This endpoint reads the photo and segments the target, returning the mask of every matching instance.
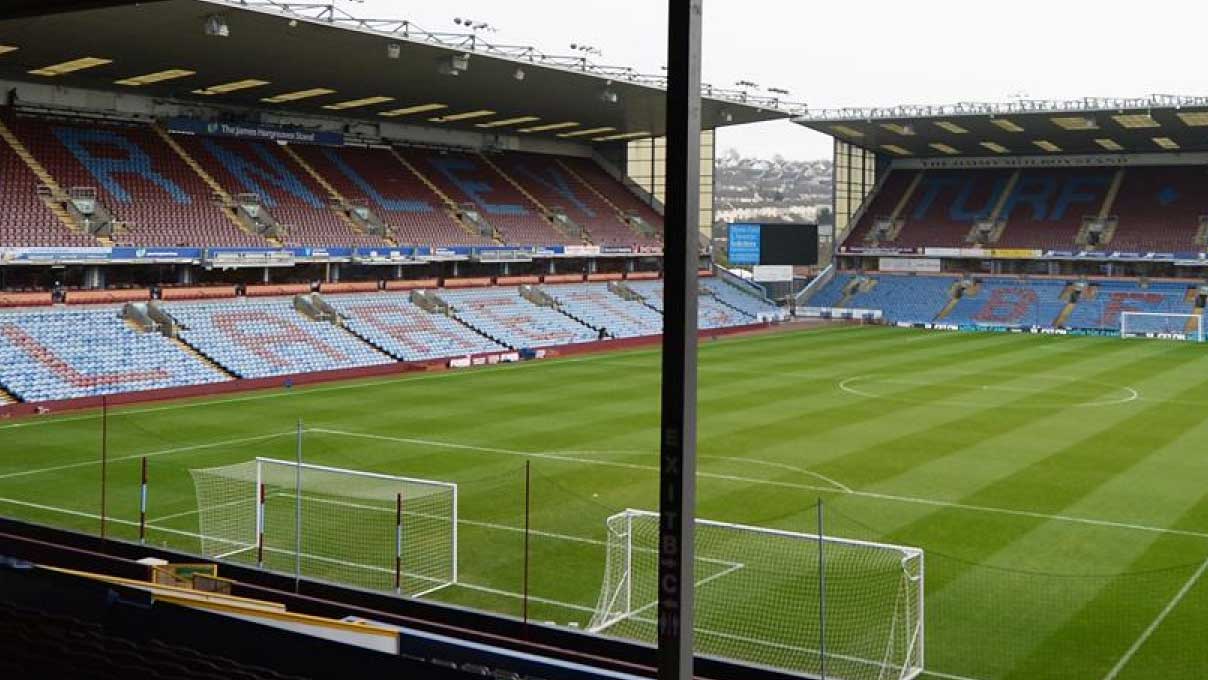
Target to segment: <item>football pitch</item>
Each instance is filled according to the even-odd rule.
[[[820,499],[829,536],[921,547],[926,559],[926,675],[955,680],[1024,679],[1107,680],[1208,678],[1208,349],[1188,343],[1010,334],[944,333],[873,327],[830,327],[702,342],[700,357],[698,516],[796,532],[815,532]],[[585,627],[595,608],[605,568],[606,518],[626,509],[657,508],[659,352],[652,349],[111,409],[108,419],[107,504],[110,536],[136,538],[141,459],[148,463],[150,543],[198,552],[198,504],[189,470],[245,463],[259,456],[293,460],[299,419],[306,463],[451,482],[459,485],[459,584],[425,595],[430,599],[519,616],[524,586],[525,464],[531,465],[528,613],[533,620]],[[0,423],[0,514],[93,532],[99,529],[101,417],[95,411]],[[774,623],[787,632],[799,624],[788,618]]]

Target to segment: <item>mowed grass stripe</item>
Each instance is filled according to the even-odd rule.
[[[1080,353],[1055,366],[1048,358],[1027,360],[1013,364],[1009,372],[1019,374],[1016,378],[994,382],[995,386],[1024,385],[1035,380],[1033,374],[1060,372],[1061,380],[1043,382],[1048,386],[1029,392],[1004,392],[1004,399],[988,399],[982,404],[970,403],[969,407],[945,406],[939,410],[951,412],[955,418],[942,420],[927,428],[905,433],[894,439],[877,441],[814,466],[820,473],[844,479],[846,484],[862,488],[875,485],[927,464],[960,454],[968,446],[997,437],[1014,434],[1044,419],[1070,417],[1071,412],[1085,408],[1075,405],[1052,409],[1017,408],[1051,397],[1055,400],[1075,382],[1107,380],[1115,374],[1115,368],[1106,368],[1080,376],[1081,369],[1099,365],[1127,352],[1131,349],[1120,345],[1096,353]],[[938,377],[933,395],[948,404],[964,395],[977,394],[977,385],[998,377],[993,371],[960,376],[961,382],[974,383],[954,390],[943,384],[944,376]],[[1114,386],[1100,385],[1092,394],[1096,397],[1105,397],[1119,390]],[[1160,361],[1169,354],[1160,350],[1155,357],[1147,357],[1139,361],[1150,363]]]
[[[907,433],[930,429],[940,423],[958,419],[964,414],[958,409],[936,409],[928,404],[928,399],[935,396],[936,386],[900,386],[889,393],[899,398],[893,401],[864,397],[839,395],[835,399],[818,402],[834,404],[824,408],[808,407],[772,421],[758,420],[752,426],[727,432],[719,441],[702,439],[702,450],[713,451],[715,445],[742,455],[750,452],[743,445],[748,441],[762,458],[771,453],[767,447],[756,443],[772,439],[782,451],[787,443],[791,457],[777,456],[774,460],[803,464],[846,483],[840,475],[826,472],[819,466],[852,450],[895,439]],[[1006,361],[1018,353],[1018,347],[991,354],[976,350],[961,364],[971,375],[986,378],[995,372],[1017,373],[1030,371],[1039,360],[1029,353],[1018,354],[1022,359],[1015,362]],[[926,361],[911,361],[905,369],[894,374],[901,376],[925,376],[950,364],[955,357],[951,353]],[[963,389],[941,390],[950,398],[977,390],[974,385]],[[1061,356],[1077,353],[1077,346],[1070,345],[1062,350]]]

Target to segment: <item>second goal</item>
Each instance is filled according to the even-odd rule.
[[[415,598],[457,583],[457,484],[264,458],[247,462],[219,467],[190,470],[197,496],[202,553],[209,558],[259,565],[275,571],[378,590],[392,590]]]

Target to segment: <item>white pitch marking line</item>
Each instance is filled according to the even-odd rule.
[[[612,621],[606,623],[602,625],[590,628],[588,632],[597,633],[605,630],[627,619],[631,618],[640,620],[640,614],[657,606],[660,602],[656,599]],[[746,567],[741,563],[733,563],[727,568],[719,572],[698,580],[694,584],[694,589],[698,589],[702,586]]]
[[[145,453],[109,458],[109,463],[168,455],[204,449],[263,440],[297,434],[295,431],[254,436],[168,449]],[[91,460],[36,469],[0,474],[0,480],[59,471],[102,464],[99,459]]]
[[[7,498],[0,498],[0,503],[7,503],[47,511],[100,520],[98,515],[91,513]],[[594,614],[595,608],[529,595],[528,600],[581,612]],[[522,594],[464,582],[450,585],[512,598],[524,598]],[[381,568],[311,555],[303,555],[308,558],[386,573],[389,569]],[[196,533],[160,527],[148,527],[158,531],[184,536],[200,540],[204,537]],[[728,569],[701,580],[697,586],[741,568],[742,564],[730,563]],[[949,680],[978,680],[969,677],[946,674],[933,671],[924,671],[925,674]],[[128,526],[137,526],[139,523],[110,517],[107,521]],[[256,546],[244,546],[223,555],[230,556],[251,550]],[[708,635],[734,637],[717,631],[699,630],[698,632]],[[748,641],[764,645],[783,646],[765,641],[746,639]],[[280,552],[284,554],[293,554],[286,551],[265,546],[266,552]],[[419,579],[434,580],[427,577],[412,575]],[[571,540],[590,540],[574,537],[566,537]],[[791,647],[798,651],[810,651],[803,648]],[[645,622],[654,623],[647,619],[640,619]],[[502,526],[498,528],[514,529]]]
[[[875,375],[859,375],[843,379],[838,384],[839,390],[853,395],[871,399],[885,399],[893,401],[898,398],[893,394],[879,394],[854,387],[853,383],[874,380],[879,383],[919,387],[943,387],[939,382],[914,381],[901,379],[879,378]],[[1064,404],[1058,406],[1070,408],[1110,406],[1130,403],[1141,398],[1139,391],[1131,386],[1119,386],[1092,380],[1070,377],[1069,381],[1101,385],[1126,393],[1123,397]],[[1035,393],[1035,389],[1014,387],[1003,385],[988,385],[982,384],[981,390],[1013,393]],[[934,401],[929,403],[942,405],[947,402]],[[957,373],[954,377],[959,378],[965,375]]]
[[[972,511],[1025,517],[1102,527],[1208,539],[1208,533],[1196,531],[1165,528],[1107,520],[1045,513],[990,506],[981,506],[955,502],[858,490],[840,491],[836,488],[774,480],[768,480],[706,472],[698,472],[698,476],[702,477],[819,492],[842,493],[851,496]],[[513,450],[419,439],[317,428],[313,428],[306,431],[344,436],[505,455],[537,458],[582,464],[657,472],[658,466],[587,459],[543,453],[517,451]]]
[[[1196,584],[1208,569],[1208,560],[1205,560],[1195,572],[1169,602],[1166,606],[1142,633],[1110,671],[1104,676],[1104,680],[1114,680],[1128,664],[1134,656]]]

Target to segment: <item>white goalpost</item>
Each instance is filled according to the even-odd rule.
[[[1133,312],[1127,311],[1120,314],[1120,333],[1122,338],[1141,338],[1174,339],[1198,342],[1203,342],[1203,316],[1198,314],[1180,313]]]
[[[695,640],[698,653],[780,670],[847,680],[909,680],[922,674],[924,661],[924,556],[921,549],[697,519],[696,525]],[[629,509],[608,518],[605,572],[597,606],[588,628],[591,632],[655,643],[657,631],[658,513]]]
[[[279,572],[418,597],[455,584],[458,577],[458,519],[457,484],[264,458],[250,461],[221,467],[190,470],[197,496],[202,554],[208,558],[254,564]]]

